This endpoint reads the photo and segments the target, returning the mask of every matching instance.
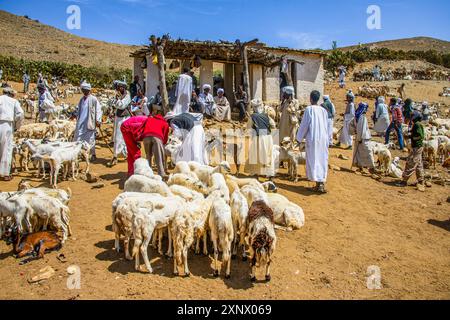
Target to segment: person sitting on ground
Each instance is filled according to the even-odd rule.
[[[353,161],[353,166],[355,166],[360,170],[358,171],[363,171],[363,168],[368,168],[370,173],[375,173],[374,170],[375,166],[373,153],[370,147],[369,143],[371,139],[371,136],[366,115],[368,108],[368,103],[360,103],[355,113],[355,124],[356,132],[354,152]]]
[[[214,118],[218,121],[231,121],[231,110],[230,105],[228,100],[225,96],[224,93],[224,89],[220,88],[219,88],[217,92],[217,95],[218,96],[214,97],[214,102],[216,106],[216,108],[214,114]]]
[[[249,102],[248,100],[247,93],[243,90],[243,86],[239,85],[237,92],[233,93],[235,94],[235,102],[236,100],[235,106],[239,111],[239,121],[245,121],[246,115],[247,106]]]
[[[138,75],[137,74],[134,78],[134,80],[132,84],[131,82],[129,89],[130,87],[130,96],[132,99],[138,95],[138,91],[142,89],[143,90],[139,82],[140,79]]]
[[[199,101],[202,105],[202,113],[205,113],[207,116],[212,117],[214,116],[216,107],[212,94],[210,93],[211,89],[211,85],[207,84],[203,84],[203,91],[199,96]]]
[[[148,116],[150,113],[147,104],[148,104],[148,100],[144,93],[142,89],[138,89],[137,94],[132,100],[131,109],[133,116],[141,116],[143,115]]]
[[[192,91],[192,95],[190,107],[191,112],[196,113],[202,113],[202,105],[199,100],[198,94],[197,93],[197,89]]]
[[[411,120],[413,124],[410,136],[412,149],[408,158],[405,169],[403,175],[403,180],[396,185],[403,187],[407,186],[407,183],[409,179],[415,172],[418,180],[417,187],[418,191],[425,192],[424,181],[424,173],[422,156],[423,152],[423,141],[425,136],[423,127],[421,123],[422,119],[422,114],[417,111],[413,113]]]

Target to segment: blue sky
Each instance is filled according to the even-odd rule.
[[[285,0],[281,1],[269,0],[106,0],[0,0],[0,9],[19,15],[25,15],[68,32],[85,37],[111,42],[127,44],[147,44],[149,35],[168,33],[174,38],[208,40],[249,40],[255,38],[272,46],[287,46],[297,48],[318,48],[329,49],[333,40],[337,41],[338,46],[418,36],[428,36],[450,41],[450,0],[343,0]],[[81,30],[68,30],[66,26],[67,15],[66,8],[72,4],[78,5],[81,10]],[[381,30],[369,30],[365,24],[369,16],[366,12],[369,5],[378,5],[381,10]]]

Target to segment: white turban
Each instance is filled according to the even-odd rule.
[[[250,102],[250,103],[255,112],[260,113],[262,113],[264,110],[264,105],[262,101],[258,99],[255,99]]]
[[[224,93],[224,89],[223,88],[219,88],[217,91],[217,93]]]
[[[211,85],[207,84],[204,84],[202,88],[203,88],[203,90],[209,89],[210,91],[211,89]]]
[[[294,87],[292,86],[287,86],[282,89],[284,93],[290,95],[294,95],[295,91]]]
[[[330,96],[328,95],[324,95],[323,98],[325,100],[330,100]]]
[[[91,90],[92,88],[91,89],[91,84],[87,83],[88,82],[83,82],[80,87],[82,88],[80,89],[87,90]]]
[[[3,87],[3,94],[15,94],[15,90],[14,92],[13,88],[9,87],[5,87],[4,89]]]

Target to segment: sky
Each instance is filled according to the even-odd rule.
[[[330,49],[334,40],[339,47],[364,43],[420,36],[432,37],[450,41],[450,1],[444,0],[301,0],[116,0],[0,0],[0,9],[19,15],[26,15],[41,22],[80,36],[109,42],[138,45],[148,44],[150,34],[161,35],[167,33],[173,38],[180,38],[194,40],[221,40],[234,41],[238,39],[243,41],[257,38],[268,45],[290,47],[300,49]],[[79,5],[81,15],[80,19],[81,29],[68,30],[67,23],[70,14],[65,12],[70,5]],[[369,29],[366,24],[373,12],[367,13],[369,5],[377,5],[380,10],[381,29]]]

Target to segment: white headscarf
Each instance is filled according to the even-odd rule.
[[[224,93],[224,89],[223,88],[219,88],[217,91],[218,95],[220,93]]]
[[[295,90],[293,86],[287,86],[282,89],[283,93],[290,95],[294,95],[295,94]]]
[[[256,113],[263,113],[264,111],[264,105],[262,101],[258,99],[255,99],[251,101],[251,105],[253,109]]]
[[[80,87],[81,87],[81,89],[85,90],[89,90],[89,92],[92,88],[91,89],[91,84],[87,83],[88,82],[83,82]]]
[[[203,88],[203,92],[206,88],[207,89],[211,90],[211,85],[207,84],[204,84],[202,88]]]

